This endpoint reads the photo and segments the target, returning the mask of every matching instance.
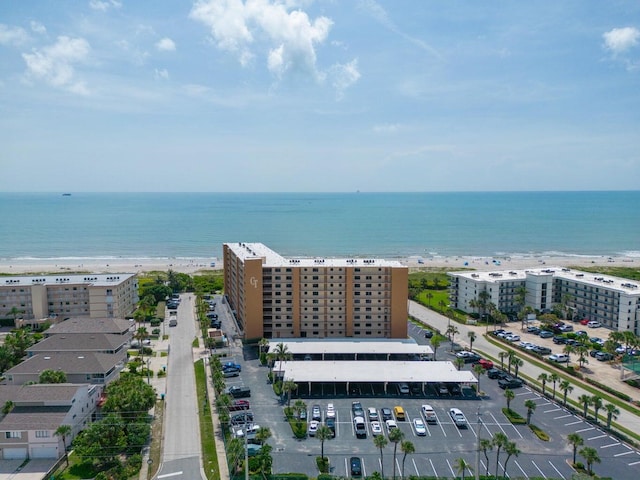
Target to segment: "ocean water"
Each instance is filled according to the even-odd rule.
[[[0,193],[0,262],[23,259],[196,258],[220,258],[223,242],[262,242],[285,256],[376,256],[388,258],[419,256],[484,256],[507,257],[537,255],[621,255],[640,256],[640,191],[619,192],[519,192],[485,193],[113,193],[73,193],[70,197],[52,193]]]

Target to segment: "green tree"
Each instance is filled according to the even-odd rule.
[[[44,384],[52,384],[67,383],[67,378],[66,373],[60,370],[54,370],[48,369],[42,371],[39,376],[39,383]]]
[[[500,364],[500,369],[503,370],[504,370],[504,359],[509,356],[509,352],[504,351],[500,351],[502,352],[499,352]]]
[[[462,480],[466,479],[465,478],[465,475],[468,470],[470,474],[473,471],[470,464],[464,459],[464,458],[460,457],[455,460],[454,465],[457,472],[457,473],[461,474],[461,476]]]
[[[517,457],[521,451],[517,446],[515,442],[511,441],[507,441],[504,447],[504,451],[507,455],[503,468],[503,477],[507,479],[507,466],[509,459],[513,456]]]
[[[5,338],[4,344],[10,349],[15,364],[25,356],[27,349],[35,343],[34,335],[24,328],[22,328],[8,334]]]
[[[480,439],[479,445],[480,449],[485,457],[485,461],[486,469],[485,476],[489,476],[489,462],[488,451],[492,450],[493,448],[493,444],[491,440],[483,438],[484,439]]]
[[[106,413],[119,413],[124,420],[138,419],[147,416],[147,412],[155,405],[156,395],[153,387],[145,383],[144,379],[134,375],[128,374],[122,374],[119,379],[110,383],[106,388],[107,398],[101,410]]]
[[[559,387],[562,392],[563,390],[563,403],[565,407],[567,403],[567,395],[572,392],[574,388],[573,387],[568,380],[565,380],[561,382]]]
[[[442,343],[444,339],[445,338],[441,335],[437,333],[435,333],[430,340],[430,343],[433,348],[434,352],[434,362],[436,359],[437,349],[439,348]]]
[[[620,411],[616,406],[616,405],[610,403],[604,406],[607,413],[607,428],[610,429],[611,427],[612,420],[617,419],[617,417],[620,413]]]
[[[14,323],[20,315],[24,313],[24,311],[19,309],[15,306],[12,306],[8,313],[12,318],[13,316]]]
[[[587,418],[588,408],[592,403],[592,397],[587,394],[582,394],[578,399],[579,403],[582,404],[583,408],[583,415],[586,420]]]
[[[260,427],[256,433],[256,438],[260,443],[260,445],[264,445],[267,440],[272,437],[272,433],[269,427]]]
[[[594,410],[594,417],[596,425],[598,424],[598,412],[603,406],[603,402],[602,398],[598,395],[593,395],[591,399],[591,405],[593,406]]]
[[[121,418],[117,415],[113,414],[109,414],[101,420],[90,424],[86,429],[76,436],[73,442],[74,448],[77,454],[85,459],[99,466],[103,466],[111,464],[124,450],[127,446],[124,425]]]
[[[563,348],[563,353],[565,353],[568,357],[570,363],[570,356],[576,351],[574,346],[566,344]]]
[[[523,366],[524,365],[524,361],[521,359],[517,357],[513,359],[514,370],[514,374],[516,378],[518,378],[519,370],[519,368]]]
[[[542,386],[542,392],[543,396],[546,394],[545,389],[547,381],[549,381],[549,377],[548,374],[544,373],[541,373],[537,378],[537,380],[541,382]]]
[[[269,340],[266,338],[261,338],[259,342],[258,341],[259,352],[262,353],[267,351],[269,344]]]
[[[70,425],[63,424],[56,429],[54,433],[55,436],[61,437],[63,444],[65,459],[67,467],[69,466],[67,451],[67,442],[66,444],[67,437],[71,434],[72,430]]]
[[[485,368],[481,365],[476,363],[473,367],[473,371],[477,378],[478,382],[477,384],[478,394],[479,396],[481,391],[480,386],[480,377],[486,373],[486,372]]]
[[[463,367],[465,365],[465,361],[464,358],[457,357],[454,359],[454,363],[458,371],[460,371]]]
[[[576,456],[578,448],[584,444],[584,440],[579,434],[575,433],[572,433],[567,436],[567,440],[570,445],[572,446],[573,452],[573,459],[572,464],[575,465],[576,461]]]
[[[589,475],[593,475],[592,467],[594,463],[600,463],[601,461],[596,448],[590,447],[585,447],[580,450],[580,455],[584,458],[587,465],[587,471]]]
[[[496,451],[496,470],[495,477],[498,478],[500,452],[503,447],[505,447],[508,441],[508,437],[503,432],[498,432],[493,436],[492,443]]]
[[[238,438],[234,438],[228,443],[227,448],[227,455],[229,462],[231,472],[233,478],[233,474],[237,473],[241,464],[244,460],[244,445],[243,440]]]
[[[407,440],[403,440],[400,445],[402,453],[403,451],[402,466],[401,476],[403,480],[404,480],[405,474],[405,462],[408,455],[415,453],[415,446],[411,441]]]
[[[448,338],[448,340],[451,344],[451,351],[453,351],[454,343],[455,339],[455,335],[459,333],[459,332],[458,328],[454,325],[449,325],[446,330],[445,334]]]
[[[473,351],[473,344],[475,341],[477,337],[476,333],[472,330],[470,330],[467,332],[467,336],[469,340],[470,346],[470,351]]]
[[[517,359],[516,352],[512,350],[509,350],[507,351],[508,355],[507,354],[508,362],[508,372],[510,375],[512,364],[516,362],[514,361]]]
[[[378,435],[373,438],[373,442],[375,446],[379,449],[380,453],[380,461],[382,478],[384,479],[384,470],[383,455],[383,451],[384,447],[389,443],[384,435]]]
[[[552,397],[555,401],[556,393],[556,385],[559,380],[560,380],[560,376],[556,373],[554,371],[549,377],[549,382],[550,380],[553,384],[553,392]]]
[[[505,388],[504,396],[506,400],[507,404],[507,409],[510,410],[510,405],[511,401],[515,398],[515,394],[512,389],[507,388],[506,390]]]
[[[298,386],[296,382],[290,379],[286,379],[283,383],[282,388],[283,393],[286,393],[287,397],[287,406],[290,406],[291,399],[291,395],[294,390],[297,390]]]
[[[5,416],[9,414],[13,409],[15,406],[14,402],[10,400],[9,400],[5,402],[2,408],[2,412],[3,416]]]
[[[324,459],[324,442],[328,439],[332,438],[332,432],[329,427],[325,425],[321,425],[317,430],[316,434],[316,438],[321,442],[321,459],[325,460]]]
[[[398,443],[402,441],[404,437],[404,433],[397,427],[389,432],[389,441],[394,444],[393,459],[393,480],[397,479],[396,478],[396,459],[397,449]]]
[[[527,409],[527,425],[529,425],[531,420],[532,415],[536,408],[536,403],[532,400],[530,399],[525,401],[524,405]]]
[[[433,293],[427,291],[426,296],[428,303],[429,307],[431,307],[431,301],[433,298]]]

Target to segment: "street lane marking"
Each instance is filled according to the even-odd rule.
[[[176,472],[160,475],[156,477],[159,478],[164,478],[176,476],[181,475],[184,473],[181,471],[178,472]]]
[[[617,446],[621,444],[620,442],[616,442],[616,443],[605,445],[600,447],[601,449]]]

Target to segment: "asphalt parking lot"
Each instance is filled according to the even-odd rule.
[[[357,438],[354,431],[351,405],[353,401],[360,401],[364,409],[402,406],[406,413],[406,420],[397,423],[405,438],[415,445],[415,453],[408,455],[404,466],[406,475],[451,477],[457,475],[455,464],[457,459],[462,458],[474,466],[478,432],[481,438],[488,438],[500,431],[516,443],[522,453],[509,459],[507,474],[511,477],[534,477],[570,479],[574,471],[569,465],[573,450],[566,440],[567,434],[576,432],[584,438],[585,444],[596,448],[603,463],[594,465],[594,471],[600,475],[623,480],[636,478],[640,458],[640,453],[610,436],[598,427],[588,423],[525,386],[514,390],[516,395],[511,404],[512,408],[526,418],[525,400],[533,400],[537,405],[531,421],[550,435],[550,441],[540,441],[526,425],[512,425],[500,410],[507,405],[503,392],[495,381],[482,376],[480,380],[481,388],[487,395],[481,399],[472,400],[459,397],[418,398],[409,396],[386,397],[320,396],[304,399],[310,415],[313,404],[320,405],[324,417],[328,402],[334,403],[336,414],[336,437],[324,442],[325,455],[329,457],[332,475],[351,477],[349,458],[357,455],[362,461],[363,476],[370,475],[375,471],[381,471],[380,452],[374,445],[370,421],[366,422],[367,438]],[[317,477],[315,458],[320,455],[321,442],[311,436],[301,440],[295,439],[284,415],[284,402],[275,395],[267,379],[268,368],[259,365],[255,349],[245,348],[237,341],[230,347],[231,359],[243,364],[241,376],[227,379],[227,385],[245,385],[251,388],[251,409],[258,425],[270,428],[274,472],[300,472]],[[437,424],[426,424],[426,436],[417,436],[412,424],[413,418],[422,418],[421,407],[426,402],[433,407],[438,418]],[[383,449],[384,475],[391,475],[393,468],[393,443]],[[462,410],[467,420],[467,427],[457,428],[448,413],[453,406]],[[423,330],[410,323],[409,332],[420,344],[428,343]],[[449,345],[445,344],[438,349],[437,360],[454,359]],[[400,476],[403,454],[398,446],[396,461],[396,473]],[[495,452],[489,451],[489,473],[495,473]],[[487,468],[484,454],[480,451],[480,470],[483,474]],[[223,327],[232,331],[230,316],[223,315]],[[506,458],[504,453],[500,457],[500,474]],[[470,369],[472,365],[468,364],[463,368]],[[385,426],[382,433],[387,434]]]

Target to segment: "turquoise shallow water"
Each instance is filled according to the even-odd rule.
[[[624,192],[414,193],[284,193],[280,194],[224,193],[74,193],[70,196],[50,193],[0,193],[0,259],[113,258],[199,258],[220,257],[222,242],[245,241],[263,242],[284,255],[313,256],[373,256],[394,257],[442,255],[514,256],[519,255],[640,255],[640,191]]]

